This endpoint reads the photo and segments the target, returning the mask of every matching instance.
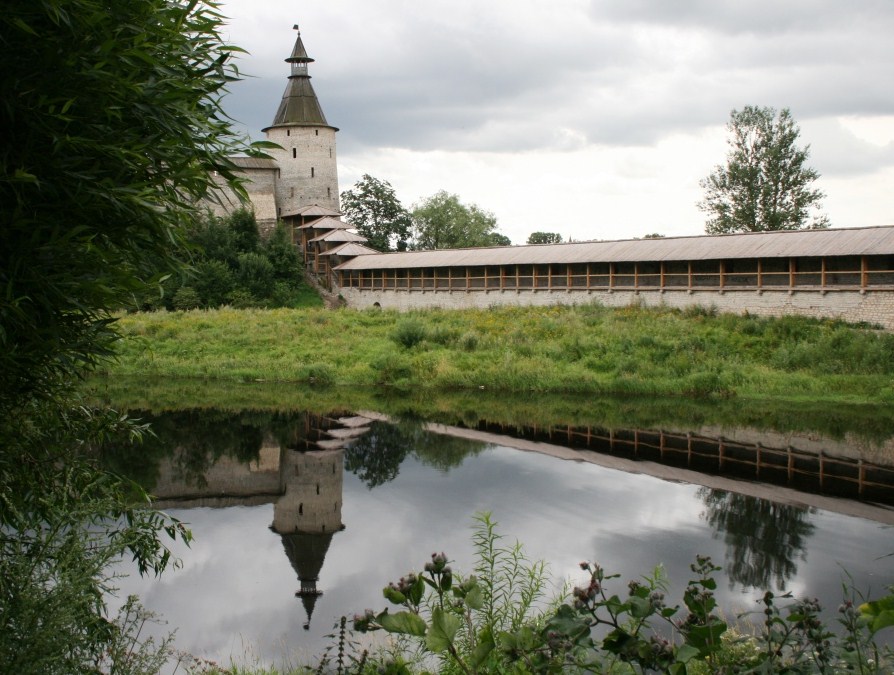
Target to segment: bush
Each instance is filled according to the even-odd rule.
[[[198,292],[193,288],[189,286],[182,286],[175,294],[172,301],[173,307],[178,310],[184,310],[195,309],[201,305],[201,299]]]
[[[407,318],[399,321],[392,336],[395,342],[401,345],[405,348],[409,349],[422,342],[426,336],[426,329],[424,324],[419,320],[415,318]]]
[[[195,273],[194,286],[200,297],[203,305],[207,307],[215,307],[224,303],[235,286],[235,280],[227,263],[221,260],[202,260],[195,266]]]
[[[238,255],[238,268],[236,276],[240,288],[246,291],[257,298],[267,298],[272,294],[274,287],[274,267],[266,257],[258,253],[249,252]]]

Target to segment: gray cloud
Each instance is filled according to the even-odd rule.
[[[391,0],[372,10],[364,6],[342,7],[334,30],[335,10],[306,8],[302,29],[305,44],[316,61],[311,67],[315,87],[329,122],[340,128],[339,143],[342,152],[359,152],[373,147],[506,153],[574,149],[587,144],[630,146],[653,144],[671,134],[724,125],[731,109],[750,104],[790,108],[799,122],[838,115],[894,115],[894,90],[885,85],[894,66],[894,12],[887,1],[873,0],[854,6],[832,1],[730,3],[593,0],[587,8],[569,2],[547,15],[527,5],[460,3],[418,6]],[[268,27],[245,46],[258,56],[244,58],[240,67],[261,77],[234,84],[227,109],[255,135],[271,120],[286,82],[287,68],[282,61],[294,39],[286,27],[274,37]],[[864,168],[865,172],[891,162],[883,152]]]

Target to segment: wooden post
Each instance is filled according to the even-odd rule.
[[[666,270],[664,261],[660,261],[660,279],[659,286],[661,290],[665,290],[665,276]]]
[[[758,289],[762,289],[762,259],[758,257],[757,262],[757,285]]]
[[[796,286],[796,273],[797,267],[795,258],[789,257],[789,282],[790,290]]]
[[[637,289],[639,288],[639,263],[634,261],[634,288]]]
[[[861,268],[860,272],[861,284],[861,290],[865,290],[868,284],[868,267],[867,260],[866,256],[861,256]]]
[[[687,265],[687,270],[688,290],[691,291],[693,287],[693,281],[692,262],[688,260]]]
[[[591,263],[588,262],[586,265],[586,286],[588,290],[591,288]]]
[[[827,267],[826,262],[827,261],[826,257],[821,257],[821,286],[824,290],[826,286]]]
[[[723,290],[725,286],[725,261],[720,259],[719,264],[719,286],[720,290]]]
[[[609,265],[609,288],[611,289],[615,287],[614,277],[615,273],[615,262],[610,262]]]

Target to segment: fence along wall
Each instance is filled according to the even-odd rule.
[[[797,314],[838,318],[856,322],[862,321],[894,329],[894,255],[864,255],[860,256],[821,256],[717,260],[606,262],[496,265],[457,265],[441,267],[362,269],[339,269],[337,279],[338,289],[349,305],[359,307],[381,306],[405,310],[423,307],[486,307],[497,304],[538,305],[598,302],[612,307],[635,303],[681,307],[699,305],[725,311],[763,315]],[[372,263],[370,255],[363,262]]]

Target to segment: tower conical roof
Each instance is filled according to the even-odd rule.
[[[314,533],[296,532],[281,535],[284,548],[287,556],[300,581],[300,590],[296,592],[296,596],[300,598],[306,613],[307,621],[304,627],[309,627],[316,600],[323,593],[315,587],[334,533]]]
[[[272,124],[264,130],[279,126],[325,126],[333,128],[327,122],[310,81],[307,65],[315,60],[308,56],[302,40],[297,23],[294,28],[297,32],[296,41],[290,56],[285,61],[291,64],[291,72],[288,79],[288,83]]]

